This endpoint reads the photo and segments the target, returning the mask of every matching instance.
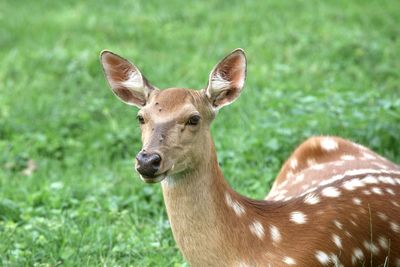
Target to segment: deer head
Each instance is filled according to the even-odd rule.
[[[243,50],[236,49],[218,63],[210,73],[207,88],[200,90],[177,88],[171,88],[160,90],[150,84],[135,65],[123,58],[109,51],[102,51],[101,56],[101,61],[106,78],[113,92],[122,102],[139,108],[137,118],[140,125],[143,145],[141,151],[137,154],[135,167],[143,181],[149,183],[161,182],[167,176],[179,177],[195,168],[199,161],[203,160],[208,156],[206,149],[211,141],[209,127],[218,110],[222,107],[231,103],[237,99],[242,91],[246,74],[246,58]]]

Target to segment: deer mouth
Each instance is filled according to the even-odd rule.
[[[160,174],[153,177],[151,177],[140,175],[140,179],[144,182],[147,183],[152,184],[160,182],[166,178],[167,176],[167,172]]]

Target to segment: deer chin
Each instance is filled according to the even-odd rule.
[[[160,174],[153,177],[148,177],[141,175],[139,175],[141,180],[146,183],[151,184],[158,183],[164,180],[167,176],[167,172]]]

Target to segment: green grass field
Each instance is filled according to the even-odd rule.
[[[212,128],[221,166],[230,183],[237,191],[255,198],[262,198],[267,192],[282,163],[296,146],[307,137],[321,134],[340,135],[368,146],[394,161],[400,161],[400,1],[278,1],[165,1],[80,1],[21,1],[3,0],[0,6],[0,266],[183,266],[184,261],[175,245],[168,223],[159,186],[142,184],[133,168],[133,158],[141,147],[135,109],[118,102],[107,86],[98,59],[101,50],[107,48],[132,60],[155,86],[160,88],[175,87],[203,88],[207,82],[209,72],[217,61],[236,47],[244,47],[248,56],[248,76],[244,92],[238,101],[221,111]]]

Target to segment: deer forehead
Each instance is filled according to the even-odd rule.
[[[204,108],[208,105],[204,105],[205,100],[203,96],[201,91],[191,90],[193,89],[173,88],[169,88],[164,90],[157,90],[151,95],[147,105],[140,110],[140,114],[145,114],[152,118],[153,120],[162,122],[163,121],[185,119],[189,116],[196,114],[203,113],[208,110]]]

